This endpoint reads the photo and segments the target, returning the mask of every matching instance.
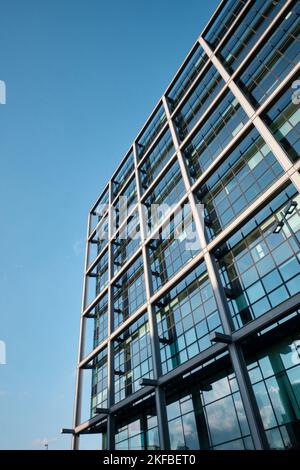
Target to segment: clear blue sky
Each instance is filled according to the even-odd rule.
[[[194,0],[114,0],[0,0],[1,23],[0,32],[0,79],[5,80],[7,88],[7,104],[0,106],[0,210],[1,216],[0,249],[0,339],[7,343],[7,365],[0,367],[0,449],[40,449],[44,438],[48,438],[50,448],[70,448],[70,437],[59,435],[59,428],[71,426],[74,391],[74,374],[77,351],[84,251],[87,211],[131,143],[214,10],[219,1]]]

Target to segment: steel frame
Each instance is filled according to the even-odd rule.
[[[179,377],[201,364],[227,350],[229,354],[236,375],[255,448],[263,449],[268,447],[260,416],[247,371],[240,344],[245,338],[285,316],[300,306],[300,294],[295,295],[276,308],[235,332],[213,253],[217,246],[249,219],[273,195],[290,180],[300,193],[300,162],[294,165],[261,118],[261,114],[280,92],[293,76],[299,73],[300,64],[296,65],[257,111],[250,103],[237,85],[236,78],[245,63],[254,55],[256,50],[276,22],[290,6],[292,0],[287,0],[268,27],[232,75],[227,72],[216,54],[252,1],[248,0],[214,52],[203,37],[226,0],[222,0],[201,34],[193,46],[161,98],[104,189],[89,211],[88,218],[83,289],[76,379],[72,449],[79,449],[79,434],[91,432],[96,425],[105,420],[107,424],[107,443],[110,450],[114,450],[115,414],[125,407],[154,392],[157,413],[160,444],[162,449],[170,449],[170,441],[167,420],[165,394],[164,387],[169,381]],[[236,143],[247,131],[251,125],[255,126],[284,170],[284,174],[211,242],[207,241],[204,227],[196,205],[195,191],[216,168]],[[229,344],[217,343],[167,374],[162,373],[156,318],[154,307],[156,300],[167,292],[201,260],[205,260],[208,276],[213,287],[224,331],[232,340]],[[184,202],[189,202],[202,248],[198,255],[193,258],[156,293],[153,288],[147,247],[151,239],[147,238],[142,213],[142,202],[160,180],[172,161],[178,161],[182,178],[185,186],[185,194],[173,210],[173,212]],[[248,116],[249,120],[197,181],[193,184],[189,176],[182,150],[220,98],[227,90],[231,91]],[[119,403],[114,402],[114,353],[113,340],[146,311],[149,321],[155,385],[146,386]],[[132,150],[134,155],[134,169],[127,177],[128,183],[134,176],[137,189],[137,202],[130,212],[138,211],[141,230],[141,245],[115,276],[113,272],[112,243],[120,228],[112,234],[112,208],[118,198],[112,198],[112,180]],[[191,94],[193,87],[210,64],[213,64],[225,82],[224,86],[184,140],[180,144],[173,118],[178,110]],[[112,285],[132,263],[138,256],[142,256],[146,291],[146,303],[114,331],[112,300]],[[82,424],[81,419],[83,379],[84,370],[90,366],[91,362],[104,347],[108,352],[108,414],[102,413]],[[146,193],[142,194],[139,169],[166,129],[170,130],[175,150],[174,154],[147,189]],[[168,93],[188,61],[195,49],[199,44],[207,54],[208,60],[174,110],[170,111],[167,98]],[[93,309],[102,297],[108,293],[108,337],[88,354],[84,354],[86,324]],[[167,120],[141,159],[138,159],[136,144],[140,136],[161,104],[163,105]],[[108,284],[91,303],[87,304],[89,278],[98,261],[106,250],[108,250]],[[98,227],[106,215],[109,223],[109,242],[91,263],[90,261],[90,246]],[[109,192],[109,209],[96,226],[92,228],[93,215],[105,191]],[[156,229],[154,235],[171,215],[169,214]]]

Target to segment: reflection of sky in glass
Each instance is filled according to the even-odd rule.
[[[213,446],[226,441],[232,440],[242,436],[241,434],[233,402],[232,397],[229,396],[207,406],[206,408],[207,418]]]

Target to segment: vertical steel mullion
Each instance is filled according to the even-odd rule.
[[[141,202],[141,182],[138,167],[138,161],[136,145],[134,143],[134,155],[138,205],[139,218],[140,224],[140,233],[142,245],[142,255],[144,267],[144,276],[146,292],[147,308],[151,345],[154,374],[154,379],[157,380],[162,374],[159,339],[158,334],[157,322],[154,307],[151,303],[150,299],[153,293],[153,288],[150,265],[150,261],[146,246],[145,247],[146,233],[146,228],[143,210]],[[161,387],[155,386],[155,398],[159,436],[160,446],[162,450],[170,450],[170,442],[166,406],[165,392]]]
[[[172,120],[167,101],[164,96],[163,100],[170,127],[171,132],[177,154],[182,176],[188,196],[196,228],[199,238],[201,247],[204,252],[204,258],[206,265],[208,276],[214,292],[221,320],[225,334],[231,335],[233,330],[233,323],[224,292],[215,260],[211,254],[207,249],[207,242],[203,219],[196,203],[195,197],[191,190],[191,184],[185,161],[179,146],[179,142],[174,124]],[[232,363],[236,376],[249,425],[254,444],[256,449],[262,449],[267,448],[267,442],[256,402],[245,364],[243,360],[242,352],[236,344],[232,343],[228,348]]]
[[[113,288],[111,282],[113,275],[113,265],[112,238],[113,224],[112,195],[112,183],[110,180],[109,187],[109,202],[108,247],[108,341],[107,350],[108,390],[108,394],[107,398],[109,411],[114,404],[115,400],[115,390],[114,383],[115,379],[114,374],[114,349],[113,340],[111,339],[111,335],[114,329],[114,322],[113,299],[112,300],[113,292]],[[115,419],[113,414],[109,412],[107,420],[107,450],[115,450]]]
[[[213,52],[207,42],[201,37],[199,41],[202,47],[217,70],[228,86],[228,87],[246,113],[253,124],[273,153],[275,157],[285,172],[289,174],[291,180],[300,193],[300,175],[293,170],[293,164],[283,148],[273,135],[269,128],[264,122],[260,116],[255,115],[256,111],[237,84],[231,77],[217,56]],[[273,92],[274,96],[276,96],[276,88]]]
[[[89,237],[91,230],[91,225],[92,215],[90,212],[88,216],[87,227],[87,231],[85,253],[84,272],[84,276],[82,296],[81,314],[80,323],[80,327],[78,349],[78,354],[76,375],[75,394],[74,406],[73,427],[74,430],[81,422],[82,405],[83,383],[84,376],[83,378],[84,371],[78,366],[84,357],[85,338],[86,326],[86,318],[82,315],[86,308],[88,293],[88,285],[89,279],[86,273],[88,267],[90,254],[90,248]],[[72,450],[79,450],[79,435],[73,434],[72,441]]]

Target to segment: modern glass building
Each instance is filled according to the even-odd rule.
[[[74,417],[73,447],[78,448],[81,434],[99,434],[99,447],[110,449],[191,449],[283,449],[300,448],[300,97],[300,42],[300,2],[291,0],[228,0],[221,2],[100,196],[89,212]],[[82,419],[83,382],[91,375],[89,419]],[[151,210],[154,203],[162,207],[159,218]],[[192,246],[187,243],[188,231],[196,235]],[[122,204],[127,197],[128,211],[124,218]]]

